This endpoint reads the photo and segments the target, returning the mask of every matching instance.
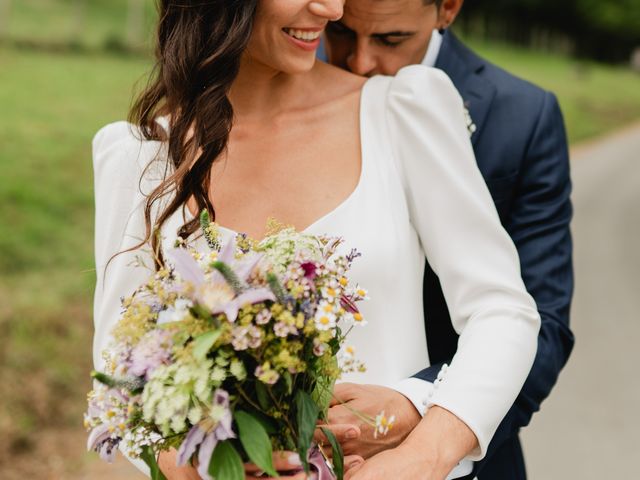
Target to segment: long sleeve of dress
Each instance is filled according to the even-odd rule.
[[[457,351],[448,369],[443,373],[429,402],[447,409],[467,424],[479,440],[479,448],[471,457],[474,461],[482,458],[495,431],[517,396],[531,368],[536,351],[540,318],[533,300],[526,290],[521,277],[517,252],[510,238],[501,225],[488,189],[477,167],[465,122],[462,100],[447,76],[440,71],[419,66],[403,68],[390,83],[387,98],[387,120],[397,168],[403,183],[411,221],[430,265],[440,278],[454,327],[460,337]]]
[[[141,142],[134,134],[131,125],[125,122],[118,122],[102,128],[95,136],[93,142],[93,153],[95,192],[95,244],[96,286],[94,298],[94,324],[95,330],[93,347],[94,369],[103,371],[105,363],[101,353],[110,345],[112,330],[119,318],[121,310],[121,298],[130,295],[152,275],[153,259],[149,249],[143,247],[130,252],[123,251],[137,245],[145,235],[144,211],[144,191],[149,189],[151,185],[144,182],[142,173],[158,151],[159,144],[154,142]],[[131,460],[133,464],[143,472],[148,473],[146,465],[140,460]]]

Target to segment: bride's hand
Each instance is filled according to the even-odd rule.
[[[201,480],[201,478],[194,467],[188,465],[180,467],[176,466],[177,452],[174,448],[170,450],[161,452],[158,459],[158,464],[162,472],[168,480]]]
[[[291,472],[299,470],[302,465],[299,455],[294,452],[280,451],[282,452],[274,452],[273,457],[273,461],[274,469],[279,472]],[[247,463],[245,466],[245,470],[246,480],[276,480],[269,477],[265,477],[262,473],[261,469],[252,463]],[[276,477],[279,480],[306,480],[307,477],[304,471],[293,474]]]
[[[345,455],[356,455],[367,458],[388,449],[396,447],[402,443],[421,420],[421,416],[412,403],[403,395],[392,389],[375,385],[362,385],[347,383],[335,385],[333,399],[328,413],[329,425],[320,425],[331,430],[339,441]],[[362,421],[354,412],[374,418],[383,410],[388,418],[393,415],[395,419],[393,426],[386,435],[374,439],[374,427]],[[328,445],[328,441],[318,428],[315,437],[316,443]],[[330,455],[330,449],[325,448],[325,453]]]
[[[202,480],[195,468],[189,465],[181,467],[176,466],[177,451],[173,448],[172,450],[160,453],[158,463],[162,472],[168,480]],[[295,471],[301,468],[301,462],[298,454],[293,452],[275,452],[273,456],[273,462],[275,470],[281,472]],[[246,480],[269,480],[269,478],[262,476],[260,468],[248,462],[245,466],[245,474]],[[289,476],[279,476],[277,480],[304,480],[307,478],[304,472],[300,472]]]
[[[298,453],[288,452],[275,452],[273,456],[274,469],[279,472],[292,472],[302,468]],[[259,475],[261,473],[260,468],[252,464],[245,464],[245,468],[246,480],[304,480],[308,478],[312,479],[318,478],[315,473],[311,473],[309,477],[306,476],[305,472],[300,472],[293,474],[280,476],[276,479]],[[355,465],[359,465],[365,461],[361,457],[351,456],[344,457],[345,472]]]

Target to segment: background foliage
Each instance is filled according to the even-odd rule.
[[[627,61],[633,49],[640,46],[640,0],[618,0],[612,1],[590,0],[473,0],[465,3],[462,18],[467,30],[482,34],[487,38],[505,40],[523,45],[533,45],[542,43],[554,50],[560,49],[567,50],[581,57],[609,61]]]

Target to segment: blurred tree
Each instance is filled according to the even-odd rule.
[[[127,32],[127,39],[130,45],[138,46],[142,41],[144,33],[144,13],[146,0],[128,0]]]
[[[6,35],[9,25],[9,21],[11,9],[11,0],[0,0],[0,39]]]
[[[85,28],[86,18],[86,12],[87,0],[74,0],[73,5],[73,19],[71,37],[72,42],[80,43],[80,39]]]
[[[461,18],[462,27],[469,32],[525,45],[542,46],[556,50],[564,50],[569,44],[573,53],[603,60],[615,61],[628,60],[633,48],[640,45],[640,0],[619,0],[613,1],[591,0],[489,0],[477,0],[465,3]]]

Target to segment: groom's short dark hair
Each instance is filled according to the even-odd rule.
[[[423,0],[423,1],[425,5],[434,4],[439,8],[441,5],[443,1],[444,0]]]

